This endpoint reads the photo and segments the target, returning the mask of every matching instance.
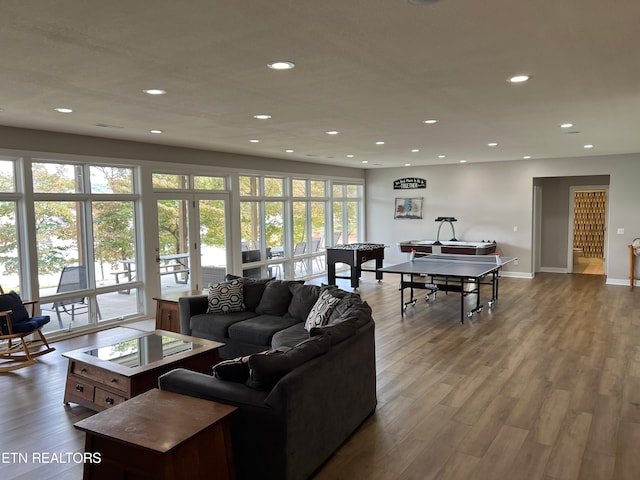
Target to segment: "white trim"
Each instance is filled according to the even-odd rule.
[[[541,267],[539,272],[546,273],[561,273],[563,274],[572,273],[567,271],[567,268],[553,267]]]

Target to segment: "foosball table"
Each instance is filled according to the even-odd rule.
[[[351,288],[358,288],[362,269],[362,264],[371,260],[375,260],[375,271],[377,280],[381,280],[383,274],[379,270],[383,265],[384,253],[385,245],[372,243],[351,243],[353,244],[340,245],[332,247],[326,249],[328,276],[328,280],[329,284],[335,284],[336,278],[342,278],[351,279]],[[350,276],[336,276],[336,264],[343,263],[350,266]]]

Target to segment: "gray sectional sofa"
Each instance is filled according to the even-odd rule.
[[[199,295],[179,299],[182,333],[224,342],[223,358],[228,359],[215,367],[213,376],[181,369],[174,370],[160,377],[158,386],[162,389],[237,406],[238,410],[231,416],[231,432],[237,478],[242,479],[260,479],[294,480],[308,478],[330,457],[376,408],[376,386],[374,324],[370,307],[357,295],[332,287],[322,287],[290,281],[243,279],[244,310],[222,313],[207,313],[207,295]],[[325,313],[323,325],[305,325],[312,309],[317,310],[320,296],[333,303]]]

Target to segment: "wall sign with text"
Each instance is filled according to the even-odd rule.
[[[426,179],[420,178],[411,177],[409,178],[405,178],[394,180],[393,185],[394,190],[419,189],[426,189]]]

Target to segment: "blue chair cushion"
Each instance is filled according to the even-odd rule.
[[[26,333],[34,331],[48,323],[50,320],[50,316],[37,316],[28,320],[13,324],[13,333]]]

